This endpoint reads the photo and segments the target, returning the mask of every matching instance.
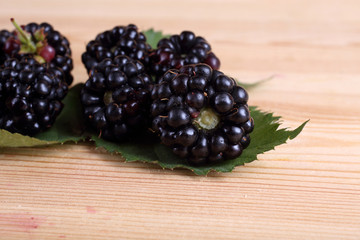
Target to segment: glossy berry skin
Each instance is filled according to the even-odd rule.
[[[7,45],[7,40],[11,37],[11,33],[9,31],[5,30],[1,30],[0,33],[0,67],[8,57],[4,50],[6,43]],[[14,46],[14,48],[18,49],[18,46]]]
[[[73,68],[73,63],[71,55],[70,43],[66,37],[52,27],[49,23],[44,22],[39,24],[37,23],[30,23],[22,27],[27,33],[33,34],[39,29],[43,28],[46,39],[48,46],[40,52],[40,55],[44,57],[48,64],[50,68],[54,68],[63,70],[64,76],[64,80],[69,86],[73,80],[73,76],[71,75],[71,71]],[[6,30],[2,30],[0,33],[0,66],[7,58],[16,58],[20,60],[24,57],[29,57],[30,55],[19,54],[20,49],[20,45],[16,46],[12,39],[15,37],[15,32],[9,32]],[[3,40],[5,40],[3,45]]]
[[[51,62],[54,58],[56,53],[55,49],[52,46],[48,45],[44,47],[43,48],[40,52],[39,55],[47,62]]]
[[[141,62],[134,60],[127,56],[121,55],[113,59],[107,58],[100,62],[97,66],[93,67],[81,93],[81,99],[85,118],[89,127],[98,133],[102,138],[114,141],[121,141],[125,139],[133,132],[144,130],[148,123],[148,115],[150,100],[151,78],[144,72],[145,68]]]
[[[244,149],[250,144],[250,138],[249,134],[253,131],[254,126],[254,122],[250,115],[247,103],[248,99],[248,95],[244,88],[237,85],[234,79],[229,77],[217,70],[213,70],[209,65],[201,64],[186,65],[179,69],[174,69],[167,71],[153,88],[151,93],[152,101],[150,108],[150,112],[152,119],[152,130],[160,136],[161,143],[171,148],[175,154],[186,159],[192,164],[209,164],[225,160],[239,157]]]
[[[206,63],[214,69],[217,70],[220,68],[220,61],[216,56],[211,50],[211,46],[203,37],[197,36],[191,31],[184,31],[179,35],[173,35],[169,38],[163,38],[158,42],[157,49],[152,51],[151,56],[151,70],[158,78],[162,76],[167,70],[172,69],[180,69],[182,66],[190,64]]]
[[[103,32],[97,35],[95,39],[89,42],[86,47],[86,51],[82,55],[82,61],[86,68],[89,73],[91,68],[97,66],[103,59],[107,58],[114,59],[116,56],[123,55],[129,56],[131,58],[140,61],[146,68],[149,63],[149,57],[148,53],[151,49],[150,45],[146,43],[146,38],[144,34],[138,31],[137,25],[131,24],[127,25],[129,26],[117,26],[112,29]]]
[[[20,61],[15,58],[8,58],[0,68],[0,128],[13,132],[31,136],[35,134],[51,127],[61,111],[63,107],[62,101],[68,90],[68,86],[64,79],[63,73],[60,74],[45,64],[40,64],[32,58],[22,58]]]

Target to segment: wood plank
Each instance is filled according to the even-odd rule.
[[[218,239],[360,239],[360,107],[360,30],[360,3],[356,0],[303,1],[299,0],[251,1],[247,0],[197,1],[186,0],[181,2],[157,0],[153,1],[65,1],[55,2],[14,0],[0,3],[0,28],[11,28],[9,18],[14,16],[19,23],[49,21],[69,38],[73,50],[75,83],[86,81],[86,73],[80,58],[87,42],[100,32],[116,25],[135,23],[143,30],[153,27],[166,33],[177,33],[187,28],[207,38],[222,61],[222,70],[244,82],[252,82],[274,75],[272,80],[250,92],[250,104],[282,116],[284,126],[293,128],[309,118],[309,123],[299,137],[292,141],[260,156],[258,161],[237,168],[231,173],[211,173],[206,177],[199,177],[186,170],[164,170],[155,165],[139,163],[124,163],[119,156],[108,154],[98,150],[90,143],[68,144],[43,148],[0,149],[0,239]]]

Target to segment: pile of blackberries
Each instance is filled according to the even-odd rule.
[[[87,44],[86,51],[82,56],[82,60],[89,73],[89,78],[81,94],[85,118],[90,126],[97,131],[101,137],[111,140],[123,141],[130,136],[138,135],[149,130],[159,136],[161,143],[171,148],[174,153],[194,164],[200,164],[211,163],[238,157],[250,142],[250,134],[254,127],[254,122],[250,115],[247,103],[248,95],[244,88],[237,85],[236,81],[218,70],[220,66],[220,61],[212,51],[210,45],[203,37],[197,36],[192,32],[186,31],[160,40],[156,49],[152,49],[146,42],[145,36],[137,30],[135,25],[131,24],[127,26],[119,26],[99,34],[96,38]]]
[[[99,136],[105,139],[118,142],[125,141],[130,137],[140,137],[145,133],[152,132],[177,155],[194,164],[208,164],[239,157],[250,142],[250,134],[255,126],[247,105],[248,95],[244,88],[237,85],[236,81],[219,70],[221,62],[212,51],[210,45],[204,38],[187,31],[160,40],[156,49],[152,49],[144,36],[134,24],[126,26],[117,26],[99,34],[87,44],[86,50],[82,55],[82,61],[88,72],[88,78],[81,92],[84,119],[89,129],[97,132]],[[33,23],[20,27],[14,22],[16,29],[13,33],[6,30],[0,31],[0,128],[29,135],[33,135],[52,126],[63,106],[61,101],[66,95],[68,86],[72,81],[71,71],[72,67],[71,53],[68,40],[47,23],[37,24]],[[29,49],[26,53],[19,49]],[[33,44],[39,47],[32,49]]]

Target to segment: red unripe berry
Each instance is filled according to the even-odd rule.
[[[54,48],[52,46],[48,45],[44,46],[41,50],[39,54],[46,62],[51,62],[53,58],[54,58],[56,53]]]

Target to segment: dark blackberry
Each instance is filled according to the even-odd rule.
[[[7,55],[4,50],[7,40],[11,35],[11,33],[9,31],[5,30],[1,30],[0,33],[0,67],[8,57],[7,56]],[[19,47],[15,45],[16,50]]]
[[[146,67],[148,66],[149,62],[149,57],[148,53],[151,49],[150,45],[146,43],[146,38],[144,34],[138,31],[137,25],[132,24],[127,25],[129,26],[117,26],[110,30],[105,31],[97,35],[95,39],[89,42],[86,47],[86,51],[82,55],[82,61],[86,68],[89,73],[91,68],[98,65],[103,59],[108,58],[112,59],[120,55],[124,55],[128,56],[133,59],[138,60]]]
[[[152,130],[159,135],[162,143],[170,147],[175,154],[187,159],[191,164],[202,164],[220,161],[227,159],[232,159],[240,156],[242,152],[250,143],[250,134],[254,127],[254,122],[250,115],[247,103],[248,99],[248,95],[244,88],[237,85],[234,79],[229,77],[205,64],[199,64],[187,65],[177,70],[175,69],[167,71],[153,88],[151,95],[153,101],[150,110],[152,118]]]
[[[159,41],[156,50],[152,51],[150,61],[151,59],[151,71],[155,76],[160,77],[169,69],[178,69],[185,65],[192,64],[205,63],[212,67],[214,70],[218,70],[220,66],[220,61],[211,50],[211,46],[203,37],[197,36],[192,32],[188,31],[184,31],[179,35],[173,35],[169,38],[164,38]]]
[[[126,138],[130,133],[134,133],[137,130],[142,130],[148,125],[148,119],[150,100],[151,79],[144,71],[144,66],[141,62],[124,55],[120,55],[113,59],[107,58],[102,61],[92,68],[89,78],[86,82],[81,92],[81,99],[83,106],[85,119],[90,127],[96,130],[102,138],[116,141],[120,141]]]
[[[50,68],[58,68],[62,70],[65,77],[64,79],[69,86],[73,82],[73,77],[70,72],[73,68],[73,62],[71,56],[71,51],[69,42],[66,37],[56,30],[48,23],[44,22],[40,24],[34,23],[30,23],[21,27],[17,25],[15,21],[11,19],[16,29],[16,30],[10,33],[6,30],[2,30],[0,33],[0,66],[7,58],[16,58],[20,59],[25,56],[27,57],[31,56],[41,63],[47,63]]]
[[[45,64],[40,64],[32,58],[24,58],[20,60],[13,58],[8,58],[0,68],[0,128],[5,129],[11,132],[15,132],[31,136],[52,126],[56,118],[64,107],[61,101],[65,96],[68,90],[68,86],[64,79],[64,75],[56,72]]]

